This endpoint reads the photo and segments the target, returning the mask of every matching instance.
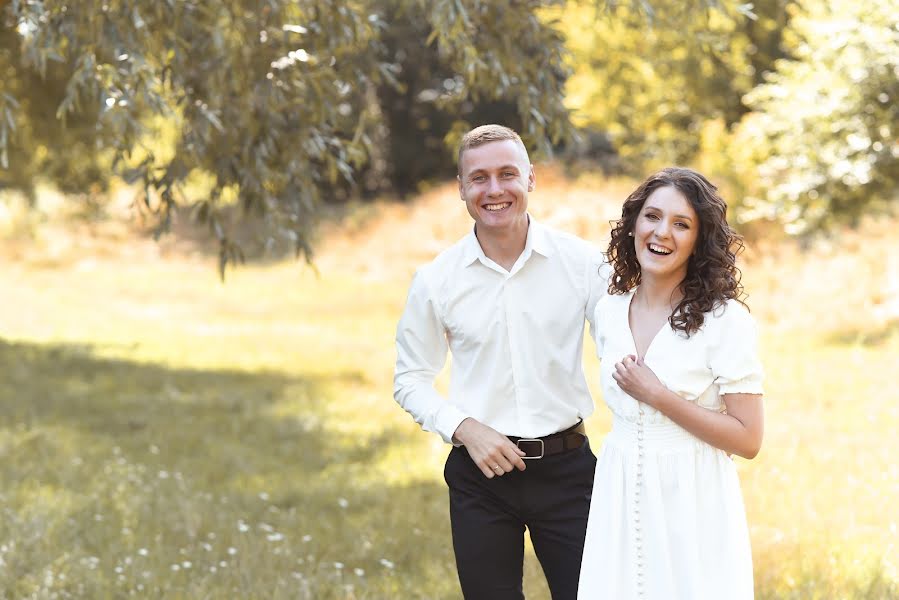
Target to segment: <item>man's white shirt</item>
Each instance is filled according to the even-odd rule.
[[[415,273],[396,335],[397,357],[393,397],[425,430],[437,432],[449,443],[458,425],[469,416],[507,436],[539,437],[559,431],[592,414],[594,406],[583,373],[582,360],[584,325],[589,320],[592,332],[595,302],[606,293],[607,278],[600,250],[578,237],[542,226],[531,217],[524,250],[509,272],[486,256],[473,231]],[[442,397],[434,388],[434,380],[444,366],[448,350],[452,353],[449,398]]]

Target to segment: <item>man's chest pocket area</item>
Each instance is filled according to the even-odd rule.
[[[527,297],[527,301],[517,308],[519,322],[530,332],[543,334],[546,340],[565,339],[569,336],[581,337],[585,319],[585,309],[586,301],[582,294],[575,292],[562,282],[555,282],[535,288]]]
[[[476,350],[488,343],[492,347],[508,339],[511,344],[513,337],[519,344],[532,341],[536,336],[547,339],[553,339],[559,336],[581,336],[584,319],[584,306],[582,300],[571,294],[566,294],[559,290],[542,289],[535,290],[531,296],[502,299],[487,303],[476,301],[474,297],[461,295],[448,305],[445,315],[449,343],[453,349]]]
[[[444,314],[448,340],[453,349],[477,350],[487,344],[495,345],[507,331],[507,313],[510,309],[501,302],[487,302],[478,299],[476,295],[470,294],[460,294],[445,305]]]

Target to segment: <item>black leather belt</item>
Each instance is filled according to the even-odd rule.
[[[533,459],[538,459],[582,447],[587,438],[583,421],[579,421],[577,424],[568,429],[539,438],[528,438],[508,436],[510,440],[527,454],[521,458],[526,460]]]

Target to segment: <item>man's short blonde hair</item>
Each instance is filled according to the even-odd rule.
[[[493,142],[509,140],[515,141],[524,153],[525,157],[528,157],[527,150],[522,140],[517,132],[505,126],[494,124],[489,124],[477,127],[471,130],[462,137],[459,147],[457,157],[457,165],[459,174],[461,177],[461,162],[463,154],[466,150],[472,149]]]

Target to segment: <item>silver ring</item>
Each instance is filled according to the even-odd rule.
[[[498,465],[494,465],[493,468],[495,470],[500,469],[501,471],[501,467]]]

